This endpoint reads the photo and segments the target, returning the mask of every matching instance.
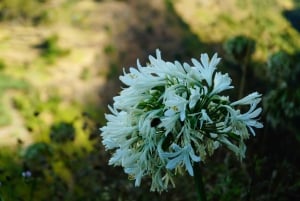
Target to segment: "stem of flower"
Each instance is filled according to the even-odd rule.
[[[32,201],[34,197],[34,192],[36,184],[36,180],[34,177],[32,181],[31,180],[30,189],[30,195],[29,200]]]
[[[208,200],[206,198],[206,193],[204,187],[203,181],[202,174],[200,166],[200,163],[198,162],[196,163],[194,163],[193,166],[194,175],[195,187],[197,192],[198,198],[199,201],[204,201]]]
[[[241,99],[243,97],[245,85],[247,71],[246,73],[247,67],[247,66],[248,65],[244,64],[242,66],[242,78],[241,78],[239,90],[238,99]]]
[[[246,56],[244,60],[244,61],[241,62],[242,72],[242,76],[240,84],[238,99],[241,99],[243,97],[245,85],[247,72],[247,66],[251,56],[251,52],[249,51],[251,51],[249,45],[248,45],[246,50],[247,52],[246,51]]]

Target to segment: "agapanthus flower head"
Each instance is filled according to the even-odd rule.
[[[263,124],[257,121],[262,110],[258,105],[262,96],[256,92],[232,103],[227,96],[222,95],[225,91],[233,88],[229,75],[215,71],[220,60],[215,53],[210,60],[207,54],[201,54],[200,60],[192,59],[192,64],[164,61],[161,57],[160,51],[156,50],[156,58],[150,55],[148,64],[144,67],[137,61],[137,68],[130,68],[128,73],[124,72],[120,79],[126,86],[114,100],[113,106],[109,108],[112,114],[106,114],[107,124],[100,129],[104,147],[114,152],[108,164],[122,166],[125,172],[135,179],[135,185],[139,186],[143,177],[148,177],[152,178],[151,190],[156,191],[166,190],[171,183],[174,187],[173,175],[187,171],[189,175],[194,176],[192,167],[194,163],[207,160],[220,146],[224,146],[235,153],[240,159],[244,158],[246,149],[244,140],[249,138],[250,134],[255,135],[254,128],[263,128]],[[240,107],[246,105],[246,112],[241,112]]]

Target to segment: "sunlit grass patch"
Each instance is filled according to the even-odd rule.
[[[184,21],[190,25],[192,30],[199,36],[201,40],[215,42],[221,42],[235,35],[240,35],[242,34],[251,37],[257,41],[257,49],[255,57],[261,60],[265,60],[270,52],[282,49],[291,53],[295,52],[300,45],[299,37],[299,33],[293,29],[289,23],[284,17],[282,13],[285,7],[276,0],[260,1],[253,0],[241,1],[230,0],[221,4],[217,4],[212,2],[204,3],[200,3],[193,0],[186,4],[185,1],[175,1],[174,5],[178,13],[183,17]],[[192,10],[185,8],[185,5],[191,6]]]
[[[11,122],[12,121],[10,113],[10,109],[8,105],[6,105],[10,103],[6,101],[5,100],[6,92],[8,92],[8,90],[23,90],[28,89],[29,85],[27,81],[16,79],[1,72],[0,73],[0,114],[1,112],[0,121],[0,126],[2,126],[9,125]]]

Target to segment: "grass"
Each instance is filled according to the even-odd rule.
[[[31,0],[27,1],[17,0],[2,0],[0,3],[0,20],[3,21],[18,21],[22,23],[31,23],[36,25],[39,24],[44,24],[49,22],[50,20],[50,12],[48,12],[47,7],[48,0]]]
[[[8,110],[5,108],[3,103],[1,103],[0,110],[1,115],[2,113],[0,120],[0,126],[5,126],[10,124],[12,120],[10,115],[9,110]]]
[[[29,85],[26,81],[22,80],[15,79],[12,77],[0,72],[0,93],[2,93],[6,90],[11,89],[28,89]]]
[[[48,63],[53,64],[59,57],[63,57],[68,55],[70,52],[70,50],[61,48],[59,45],[59,37],[56,35],[51,35],[43,40],[41,43],[35,46],[36,48],[40,49],[41,53],[41,55]]]
[[[12,90],[25,90],[29,88],[29,83],[23,80],[15,79],[13,77],[9,76],[4,73],[0,71],[0,103],[1,101],[0,107],[0,111],[1,115],[0,120],[0,126],[5,126],[10,124],[12,120],[11,117],[10,113],[10,109],[5,105],[8,103],[4,103],[4,96],[7,91]]]
[[[217,6],[212,3],[210,8],[203,6],[202,7],[194,3],[194,8],[188,12],[184,11],[183,1],[175,1],[176,10],[181,14],[186,23],[191,25],[191,29],[202,39],[213,42],[221,42],[226,40],[231,37],[239,35],[244,35],[253,38],[257,43],[257,49],[255,57],[261,60],[265,60],[270,53],[270,51],[283,50],[293,54],[299,47],[300,43],[298,39],[299,38],[299,34],[289,23],[282,14],[284,10],[279,1],[271,0],[265,1],[247,0],[245,1],[229,1],[225,4],[221,4],[219,10]],[[232,13],[229,16],[228,12]]]

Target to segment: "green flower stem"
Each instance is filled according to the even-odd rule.
[[[242,77],[240,83],[238,98],[241,99],[243,97],[245,85],[246,80],[247,68],[247,64],[245,63],[246,64],[242,64]]]
[[[34,192],[36,185],[36,180],[34,177],[32,181],[31,180],[30,189],[30,196],[29,200],[31,201],[34,200]]]
[[[240,83],[239,93],[238,98],[241,99],[243,97],[245,85],[246,80],[247,70],[248,65],[251,55],[252,54],[251,49],[248,44],[246,51],[247,50],[245,59],[244,60],[243,62],[242,60],[240,64],[242,68],[242,77]]]
[[[208,200],[206,198],[206,193],[204,187],[203,181],[202,174],[200,166],[200,163],[194,163],[193,166],[194,176],[195,186],[198,196],[198,200],[200,201],[204,201]]]

